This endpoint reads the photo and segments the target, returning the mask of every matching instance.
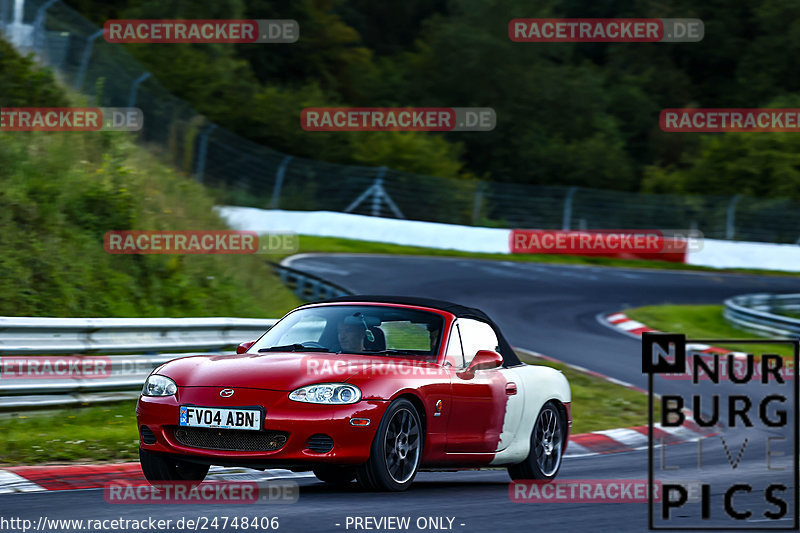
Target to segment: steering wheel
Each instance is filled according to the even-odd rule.
[[[317,342],[311,341],[301,342],[300,344],[305,347],[314,348],[328,348]]]

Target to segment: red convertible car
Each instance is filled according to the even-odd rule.
[[[494,322],[480,310],[437,300],[374,296],[350,296],[302,306],[286,315],[258,340],[241,344],[236,355],[194,356],[173,360],[154,370],[147,379],[137,406],[142,470],[149,481],[202,481],[211,465],[310,470],[322,481],[333,484],[357,481],[368,490],[407,490],[419,470],[506,467],[512,479],[553,480],[559,471],[571,424],[570,389],[565,376],[550,367],[522,365]]]

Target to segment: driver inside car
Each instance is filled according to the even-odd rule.
[[[357,322],[354,323],[347,320],[348,316],[338,324],[338,339],[343,352],[352,353],[362,353],[365,349],[364,343],[365,341],[365,330],[364,326]]]

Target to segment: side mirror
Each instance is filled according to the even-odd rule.
[[[462,378],[469,379],[473,378],[476,370],[492,369],[501,366],[503,362],[502,356],[497,352],[490,350],[479,350],[466,369],[458,374]]]
[[[242,343],[237,346],[236,353],[238,354],[242,354],[247,352],[252,346],[255,342],[256,341],[248,341]]]

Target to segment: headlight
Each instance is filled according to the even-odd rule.
[[[155,374],[151,374],[147,379],[142,390],[142,395],[147,396],[169,396],[174,395],[177,391],[177,386],[174,381],[167,377]]]
[[[352,385],[335,383],[319,384],[302,387],[290,393],[289,399],[294,401],[319,404],[351,404],[360,401],[361,397],[361,390]]]

